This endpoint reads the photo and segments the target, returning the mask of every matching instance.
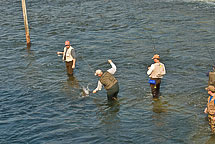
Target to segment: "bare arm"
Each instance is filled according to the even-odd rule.
[[[77,59],[73,59],[73,63],[72,68],[74,69],[75,68],[76,60]]]

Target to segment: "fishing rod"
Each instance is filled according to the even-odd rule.
[[[89,63],[84,59],[83,55],[80,55],[82,59],[87,65],[92,72],[93,74],[95,71]]]
[[[156,53],[155,44],[154,40],[151,34],[152,33],[149,33],[152,41],[153,47],[153,52]]]
[[[210,51],[209,50],[208,48],[207,51],[213,63],[213,66],[212,66],[214,73],[215,71],[215,62],[212,56],[211,55]]]
[[[82,97],[89,96],[89,95],[91,91],[88,86],[92,84],[90,82],[87,86],[86,88],[83,84],[79,83],[80,87],[81,85],[82,94],[81,92],[82,96]],[[78,53],[79,56],[80,54],[81,59],[86,63],[90,70],[94,73],[94,70],[93,69],[89,64],[84,58],[82,54],[80,52],[76,52]]]

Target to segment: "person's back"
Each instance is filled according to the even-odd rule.
[[[107,72],[104,73],[100,79],[100,82],[105,86],[103,87],[107,90],[110,89],[113,85],[117,83],[117,81],[115,77],[107,71]]]

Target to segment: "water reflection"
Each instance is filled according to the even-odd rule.
[[[98,126],[99,127],[101,128],[102,134],[103,135],[108,139],[113,141],[117,141],[115,140],[119,139],[119,131],[118,131],[120,128],[120,119],[118,114],[120,109],[120,103],[119,105],[118,101],[114,101],[110,102],[106,101],[106,99],[101,102],[101,100],[95,99],[94,102],[96,105],[98,109],[96,113],[96,116],[99,121]]]
[[[118,118],[118,113],[120,109],[120,105],[118,101],[106,101],[102,103],[101,102],[100,100],[96,99],[94,99],[94,102],[98,108],[98,110],[96,114],[97,115],[97,119],[98,119],[102,122],[100,123],[106,124],[111,126],[109,127],[113,127],[110,125],[114,125],[120,121],[119,116]]]
[[[29,55],[31,53],[31,49],[29,48],[31,48],[28,44],[26,48],[26,49]]]
[[[160,120],[164,117],[163,116],[161,113],[166,113],[167,111],[167,105],[166,107],[167,102],[164,102],[160,99],[153,99],[152,104],[153,107],[152,110],[154,113],[152,116],[152,118],[155,122],[155,125],[159,127],[163,126],[164,125],[165,125],[164,121]]]
[[[64,85],[63,90],[64,91],[69,95],[79,94],[78,95],[80,94],[79,88],[80,90],[80,86],[77,78],[73,75],[72,76],[68,76],[68,78]]]
[[[27,50],[27,54],[28,54],[26,57],[28,63],[26,67],[27,70],[30,66],[31,66],[33,61],[34,61],[34,53],[35,52],[31,51],[30,46],[27,46],[25,49]]]
[[[166,117],[167,119],[167,113],[168,109],[167,107],[167,103],[166,101],[162,101],[161,96],[160,99],[153,99],[152,104],[153,108],[152,106],[152,112],[153,110],[152,116],[153,128],[151,129],[153,134],[154,135],[163,135],[163,133],[161,134],[160,131],[162,131],[168,127],[167,121]],[[161,140],[163,141],[165,138],[161,138],[159,141],[155,140],[155,142],[159,142]]]
[[[31,45],[32,44],[27,44],[27,51],[30,51]]]
[[[214,134],[212,135],[211,135],[210,139],[204,144],[215,144],[215,134]]]
[[[73,75],[68,75],[68,78],[64,85],[63,90],[69,95],[74,95],[74,94],[82,97],[86,97],[90,95],[90,92],[89,85],[92,85],[89,83],[86,87],[82,85],[78,79]]]
[[[152,107],[153,112],[158,113],[160,113],[167,112],[168,108],[167,107],[168,102],[164,101],[163,101],[160,99],[154,99],[152,103],[153,109]]]
[[[68,87],[79,89],[80,88],[79,83],[77,79],[74,75],[71,75],[70,77],[69,75],[67,81]]]

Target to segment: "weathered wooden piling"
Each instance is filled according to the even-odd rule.
[[[25,0],[22,0],[22,6],[23,12],[24,24],[25,28],[26,38],[27,46],[30,46],[30,37],[28,23],[27,15],[26,6]]]

